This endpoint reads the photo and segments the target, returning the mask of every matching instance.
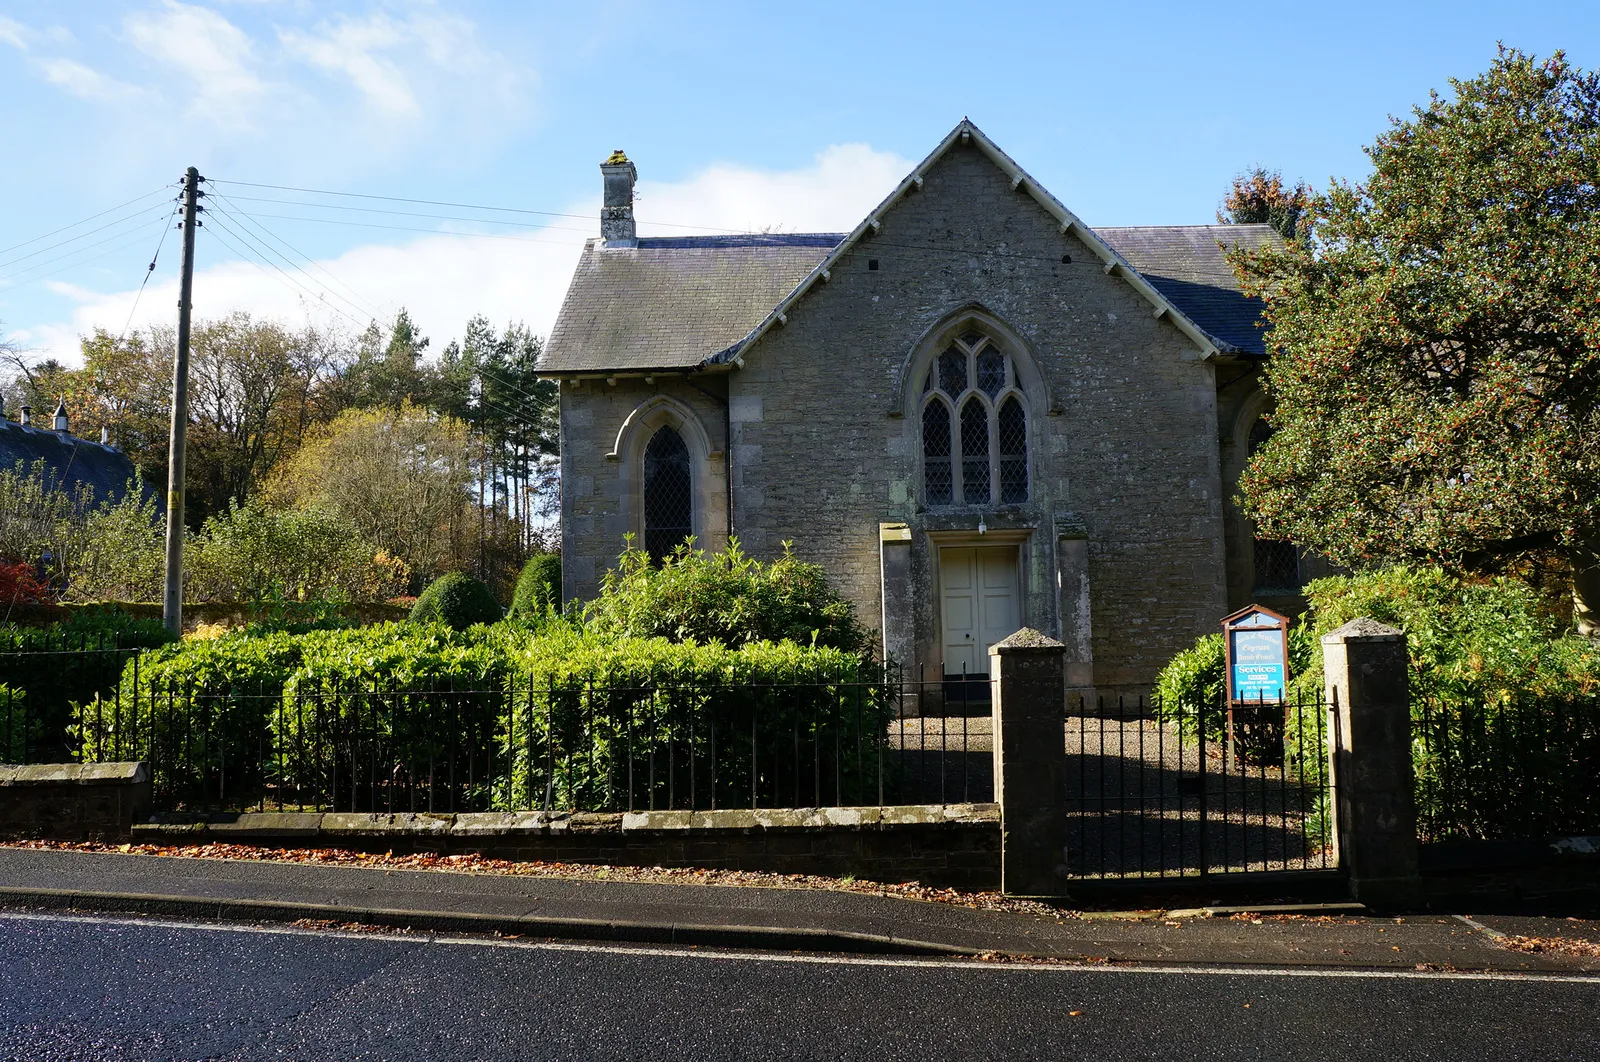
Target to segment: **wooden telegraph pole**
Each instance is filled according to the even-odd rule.
[[[163,622],[176,636],[182,633],[182,607],[187,389],[196,229],[200,210],[198,200],[203,194],[198,187],[202,179],[192,165],[184,176],[180,295],[176,353],[173,375],[167,501],[166,562]]]

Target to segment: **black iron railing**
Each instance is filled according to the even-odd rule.
[[[76,747],[71,735],[73,706],[114,692],[130,660],[136,662],[143,649],[124,644],[116,634],[62,634],[48,630],[11,630],[0,636],[0,762],[27,763],[75,759]]]
[[[1600,833],[1600,699],[1521,695],[1492,699],[1426,696],[1413,704],[1413,743],[1419,834],[1424,841],[1541,839],[1566,835]]]
[[[1319,696],[1307,694],[1284,701],[1259,701],[1236,705],[1166,705],[1140,698],[1075,702],[1067,721],[1069,864],[1075,876],[1087,878],[1165,877],[1238,872],[1325,869],[1334,868],[1326,706]]]
[[[206,687],[126,683],[77,709],[71,731],[74,757],[85,761],[146,760],[152,765],[156,807],[167,810],[290,809],[379,812],[712,810],[722,808],[807,807],[986,801],[993,795],[987,719],[899,717],[926,694],[893,666],[869,665],[845,675],[817,675],[793,682],[709,682],[670,675],[626,675],[558,682],[513,677],[488,688],[455,688],[446,683],[411,689],[300,680],[273,689],[216,684]]]

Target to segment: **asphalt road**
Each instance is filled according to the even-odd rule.
[[[721,954],[614,947],[458,940],[0,913],[0,1059],[872,1059],[1271,1059],[1600,1060],[1600,978],[1436,975],[1403,972],[1191,971]]]

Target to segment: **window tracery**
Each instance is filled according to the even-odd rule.
[[[1020,503],[1029,499],[1026,398],[1020,388],[1013,358],[986,335],[969,330],[931,361],[922,384],[922,438],[925,500],[928,505]]]

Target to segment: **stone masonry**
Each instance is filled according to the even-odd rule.
[[[821,564],[872,627],[891,609],[903,620],[903,644],[889,647],[905,663],[940,660],[939,546],[1014,543],[1019,551],[1019,623],[1068,642],[1068,685],[1108,692],[1143,690],[1171,656],[1214,628],[1229,606],[1225,481],[1218,413],[1218,369],[1197,344],[1086,243],[973,143],[954,142],[921,172],[919,186],[885,208],[817,284],[735,359],[680,371],[582,372],[560,367],[565,572],[568,597],[591,597],[629,531],[639,531],[637,461],[618,442],[629,417],[653,400],[691,420],[700,442],[695,516],[700,545],[720,548],[730,529],[756,557],[774,557],[789,541],[800,558]],[[955,334],[975,327],[1011,354],[1027,404],[1030,499],[1021,504],[927,506],[923,497],[920,394],[927,367]],[[905,589],[885,591],[885,527],[910,549],[892,562]]]

